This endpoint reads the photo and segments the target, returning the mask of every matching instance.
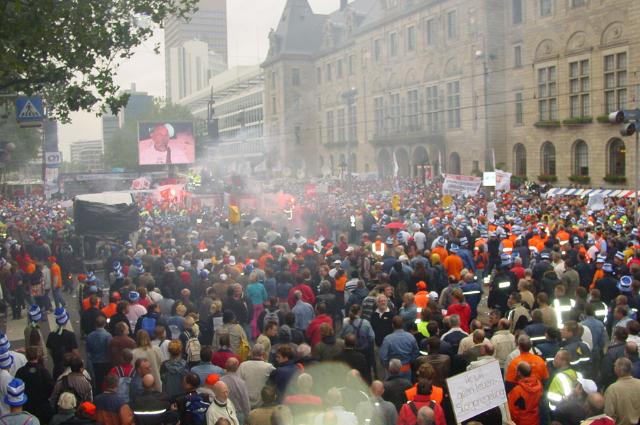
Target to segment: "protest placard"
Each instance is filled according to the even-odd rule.
[[[492,361],[490,363],[457,375],[447,379],[447,384],[451,399],[452,406],[458,423],[465,421],[493,408],[501,405],[507,403],[507,397],[503,380],[499,365],[497,361]]]
[[[443,183],[442,190],[442,195],[476,195],[482,183],[482,178],[478,177],[457,175],[449,174],[445,174],[445,178]]]

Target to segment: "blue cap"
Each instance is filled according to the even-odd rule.
[[[27,402],[28,398],[25,392],[25,384],[22,380],[18,378],[14,378],[7,386],[6,390],[6,394],[4,398],[4,402],[8,405],[14,407],[18,407],[23,405]]]
[[[613,268],[611,264],[609,263],[604,263],[602,267],[602,270],[605,272],[609,273],[613,273]]]
[[[54,310],[54,315],[56,319],[56,323],[61,326],[65,325],[69,320],[69,317],[64,307],[59,307]]]
[[[13,362],[13,358],[9,351],[7,351],[3,353],[0,353],[0,369],[8,369],[12,366]]]
[[[130,293],[129,291],[128,297],[130,301],[135,302],[139,300],[140,299],[140,295],[139,293],[135,291],[131,291]]]
[[[29,319],[33,322],[38,322],[42,320],[42,314],[40,309],[38,305],[32,305],[29,310],[28,315],[29,313]]]
[[[633,280],[631,276],[626,275],[621,277],[617,285],[618,289],[622,292],[631,292],[631,288]]]

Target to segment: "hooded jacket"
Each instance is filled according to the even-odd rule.
[[[537,425],[540,423],[539,410],[539,404],[543,391],[542,383],[534,377],[528,377],[519,380],[508,395],[508,402],[509,408],[512,418],[516,425]]]

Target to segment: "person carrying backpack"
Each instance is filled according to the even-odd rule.
[[[206,412],[211,403],[207,394],[199,393],[196,391],[200,384],[200,379],[197,374],[190,372],[184,376],[183,381],[184,394],[180,395],[176,397],[176,403],[181,425],[206,425]]]
[[[201,359],[201,345],[198,336],[198,328],[195,324],[195,320],[189,315],[185,320],[184,327],[184,331],[181,333],[179,338],[182,343],[183,351],[183,356],[190,367],[191,367],[199,363]]]
[[[105,378],[104,387],[104,392],[96,397],[94,401],[96,408],[96,421],[105,425],[134,425],[133,411],[128,404],[118,393],[120,380],[118,376],[111,375]]]
[[[137,330],[145,330],[149,336],[153,340],[155,337],[155,328],[158,326],[162,326],[166,328],[166,323],[161,316],[159,312],[158,306],[155,304],[150,304],[147,308],[147,313],[142,316],[137,320],[134,334],[137,334]]]
[[[122,398],[124,402],[129,403],[130,401],[130,390],[131,382],[135,372],[135,370],[132,364],[133,358],[132,350],[124,349],[122,355],[123,363],[115,366],[107,373],[107,376],[117,376],[118,382],[116,392]]]
[[[344,319],[343,327],[340,332],[339,336],[344,339],[347,334],[354,334],[356,338],[356,350],[362,353],[366,358],[369,368],[375,365],[373,348],[375,339],[375,334],[369,321],[360,317],[362,312],[360,304],[353,304],[349,311],[349,317]]]
[[[91,382],[86,378],[83,372],[84,370],[82,358],[73,356],[70,361],[69,364],[71,371],[70,373],[59,378],[55,385],[49,400],[52,407],[56,407],[60,394],[67,392],[74,394],[78,405],[86,401],[92,401],[93,397]]]

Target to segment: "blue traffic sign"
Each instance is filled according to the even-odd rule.
[[[44,119],[44,113],[42,99],[40,96],[21,96],[16,99],[16,120],[20,123],[39,122]]]

